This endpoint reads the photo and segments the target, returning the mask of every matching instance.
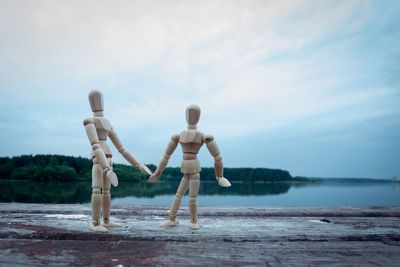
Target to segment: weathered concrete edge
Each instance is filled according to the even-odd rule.
[[[213,207],[203,206],[199,208],[199,216],[226,216],[233,217],[237,216],[274,217],[315,217],[319,216],[330,217],[400,217],[400,207],[396,206],[390,207],[351,207],[347,206],[341,207]],[[44,213],[51,214],[55,214],[59,213],[66,214],[76,214],[76,213],[89,215],[91,212],[89,204],[41,204],[19,203],[0,203],[0,214],[11,213],[21,213],[40,214]],[[169,206],[128,206],[112,205],[112,215],[152,216],[168,216]],[[182,207],[180,213],[184,215],[188,215],[188,207]]]
[[[20,233],[13,231],[4,231],[0,232],[0,239],[31,240],[58,240],[63,241],[67,240],[86,241],[156,241],[179,242],[199,242],[203,241],[207,242],[211,241],[220,242],[325,242],[340,241],[357,242],[361,241],[384,242],[400,242],[400,234],[374,234],[352,235],[346,235],[332,236],[322,234],[318,236],[257,236],[256,238],[248,236],[241,236],[240,234],[236,236],[220,235],[216,235],[212,237],[198,235],[190,237],[186,236],[154,236],[132,235],[105,233],[100,233],[69,230],[52,227],[25,225],[13,225],[13,227],[18,229],[32,231],[30,234],[23,231]],[[0,223],[0,228],[10,226],[5,223]]]

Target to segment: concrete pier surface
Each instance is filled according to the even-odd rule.
[[[139,265],[152,266],[400,266],[400,207],[371,207],[367,208],[349,207],[281,207],[277,208],[221,207],[199,207],[200,229],[196,231],[190,230],[188,209],[184,206],[178,214],[180,225],[167,229],[158,227],[168,214],[168,206],[112,206],[112,221],[122,223],[122,227],[113,229],[106,233],[95,233],[90,230],[90,205],[26,204],[2,203],[0,207],[0,266],[7,266],[135,266]]]

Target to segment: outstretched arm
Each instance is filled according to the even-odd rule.
[[[124,158],[134,167],[139,170],[143,173],[151,175],[152,173],[146,166],[139,163],[132,154],[127,151],[120,140],[115,130],[112,128],[109,134],[109,137],[112,142]]]
[[[230,182],[227,179],[223,177],[223,166],[222,157],[219,150],[217,145],[212,135],[205,135],[203,138],[203,142],[206,143],[207,148],[212,156],[214,157],[214,169],[216,178],[220,186],[227,187],[231,186]]]
[[[157,182],[162,173],[166,167],[168,163],[170,157],[175,150],[178,144],[179,140],[179,135],[177,134],[172,136],[170,141],[167,147],[163,156],[163,157],[158,165],[156,170],[153,175],[151,175],[148,181],[151,183],[153,183]]]

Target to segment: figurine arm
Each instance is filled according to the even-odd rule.
[[[103,171],[107,171],[111,169],[108,161],[103,150],[100,145],[96,129],[94,123],[95,122],[91,119],[85,119],[83,122],[88,137],[92,147],[93,152],[101,167],[102,167]]]
[[[151,175],[152,173],[146,166],[139,163],[132,154],[127,151],[120,140],[115,130],[112,128],[109,134],[109,137],[114,145],[122,156],[134,167],[144,173]]]
[[[153,183],[157,182],[162,173],[166,167],[168,163],[170,156],[172,155],[176,148],[179,142],[179,135],[177,134],[172,136],[170,141],[161,160],[158,165],[156,170],[152,176],[150,176],[149,181],[149,182]]]
[[[223,176],[223,164],[219,149],[212,135],[205,135],[203,138],[203,142],[206,143],[207,148],[212,156],[214,157],[214,169],[216,178],[220,186],[227,187],[231,185],[229,181],[224,177]]]

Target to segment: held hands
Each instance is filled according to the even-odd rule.
[[[138,168],[141,172],[145,174],[152,175],[152,172],[151,171],[146,165],[140,164],[139,168]]]
[[[107,177],[110,179],[111,183],[114,187],[117,187],[118,185],[118,178],[114,171],[112,169],[108,168],[104,169],[104,173],[105,172]],[[140,165],[139,168],[140,171],[145,174],[152,175],[152,173],[150,169],[145,165]]]
[[[156,170],[149,178],[148,181],[150,183],[155,183],[160,179],[158,178],[162,175],[161,174],[160,172]]]
[[[228,179],[227,179],[224,177],[217,177],[218,184],[222,187],[230,187],[231,185],[231,184]]]

